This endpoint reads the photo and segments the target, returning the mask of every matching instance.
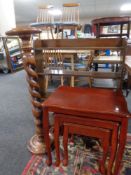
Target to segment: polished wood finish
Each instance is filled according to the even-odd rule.
[[[67,148],[68,142],[68,136],[70,133],[73,134],[77,134],[87,136],[98,138],[101,140],[101,144],[103,149],[103,156],[101,160],[99,160],[100,164],[100,168],[99,168],[101,173],[104,175],[106,174],[106,171],[105,164],[108,152],[109,146],[110,135],[110,131],[108,130],[95,127],[86,126],[78,124],[68,123],[64,123],[64,133],[63,138],[64,154],[64,158],[63,162],[64,166],[67,166],[68,164],[68,146]]]
[[[108,175],[112,173],[112,168],[115,157],[117,146],[118,132],[118,128],[119,124],[116,122],[112,122],[100,120],[93,119],[89,118],[85,118],[76,116],[60,114],[55,114],[54,116],[55,120],[54,129],[55,127],[54,136],[55,145],[56,153],[56,166],[59,166],[60,162],[60,158],[59,143],[59,132],[60,126],[64,124],[65,123],[70,123],[84,125],[89,126],[107,129],[111,131],[112,137],[111,135],[111,140],[110,147],[111,145],[110,151],[110,155],[109,162],[107,168],[107,173]]]
[[[106,89],[101,89],[91,88],[87,89],[82,88],[60,87],[44,102],[42,103],[43,109],[43,128],[45,141],[47,150],[48,158],[47,162],[49,165],[52,163],[51,152],[49,134],[49,128],[48,113],[49,111],[57,113],[61,113],[69,115],[79,116],[87,118],[89,118],[87,117],[109,121],[119,122],[120,131],[119,132],[119,145],[117,153],[115,166],[114,175],[118,173],[124,150],[124,148],[126,141],[127,127],[129,114],[127,109],[127,105],[125,100],[120,90],[115,91]]]
[[[18,27],[11,29],[12,30],[6,32],[6,35],[9,36],[19,36],[19,37],[22,41],[22,48],[25,53],[30,52],[32,48],[30,40],[31,39],[31,35],[36,34],[42,33],[41,32],[41,30],[36,28],[30,27]]]
[[[96,30],[97,32],[96,34],[97,38],[102,37],[109,37],[114,36],[118,37],[127,36],[129,39],[130,24],[130,22],[131,18],[129,17],[106,17],[104,18],[94,19],[92,22],[92,24],[96,26]],[[112,25],[118,25],[122,26],[120,28],[120,34],[101,34],[100,29],[101,26],[109,26]],[[127,24],[127,33],[123,33],[122,30],[123,32],[123,25],[126,24]]]
[[[32,109],[32,113],[34,117],[35,130],[35,134],[31,139],[29,144],[28,145],[28,149],[32,152],[37,154],[44,153],[45,151],[45,145],[43,143],[42,123],[42,115],[41,100],[40,87],[38,81],[38,76],[36,72],[35,71],[36,67],[36,63],[33,55],[29,54],[28,55],[26,54],[27,55],[23,57],[24,61],[24,64],[25,70],[27,73],[27,80],[29,87],[29,92],[31,97]]]
[[[33,108],[32,111],[33,117],[34,115],[35,133],[33,137],[32,137],[28,143],[27,148],[28,146],[29,151],[35,154],[41,154],[45,152],[45,148],[43,136],[42,127],[42,114],[41,101],[40,88],[38,80],[38,75],[36,71],[36,62],[33,55],[31,53],[32,47],[30,41],[31,35],[34,34],[38,34],[42,31],[41,30],[36,28],[30,27],[18,27],[6,32],[7,35],[12,36],[16,35],[20,37],[22,41],[22,48],[24,52],[23,55],[23,62],[25,70],[27,73],[27,81],[29,85],[29,92],[31,96],[31,100]]]

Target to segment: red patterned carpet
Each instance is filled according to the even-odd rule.
[[[69,165],[66,167],[62,166],[62,164],[61,163],[60,167],[55,167],[54,163],[51,167],[46,166],[45,159],[46,161],[46,155],[42,156],[38,155],[39,156],[33,155],[30,160],[27,164],[22,174],[23,175],[100,175],[100,173],[98,170],[98,166],[97,162],[99,157],[101,156],[100,151],[100,147],[97,141],[95,140],[93,140],[95,144],[94,145],[94,146],[85,145],[85,142],[83,142],[83,139],[77,137],[74,139],[74,143],[70,142],[69,145],[68,149],[69,151]],[[131,133],[130,135],[128,134],[127,138],[127,142],[123,159],[121,166],[121,170],[119,173],[119,175],[131,175]],[[55,161],[55,154],[53,150],[52,152],[53,162]],[[63,149],[61,145],[61,157],[62,155]]]

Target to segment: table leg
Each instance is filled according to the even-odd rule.
[[[128,123],[128,119],[127,118],[123,118],[122,121],[120,130],[119,143],[117,155],[115,165],[114,171],[113,175],[118,175],[119,169],[120,169],[120,165],[122,160],[123,155],[126,142],[127,131]]]
[[[107,133],[102,140],[103,155],[102,160],[100,162],[100,171],[101,171],[103,175],[105,175],[106,171],[105,170],[105,165],[107,157],[109,145],[111,144],[109,144],[110,140],[110,137],[111,135]]]
[[[63,165],[66,166],[68,165],[68,126],[65,126],[64,124],[64,131],[63,140],[64,152],[64,156]]]
[[[110,156],[108,165],[107,170],[107,175],[111,175],[112,173],[113,162],[114,162],[116,154],[117,149],[118,137],[118,126],[120,125],[114,125],[114,127],[112,131],[111,144]]]
[[[56,154],[56,163],[55,161],[56,166],[59,166],[60,162],[60,154],[59,141],[59,128],[60,130],[59,118],[55,117],[54,127],[55,129],[54,135],[54,139]]]
[[[51,165],[52,163],[51,148],[50,142],[49,131],[49,122],[48,113],[48,109],[46,108],[44,108],[43,113],[43,127],[44,137],[46,148],[47,155],[48,157],[46,161],[47,165]]]

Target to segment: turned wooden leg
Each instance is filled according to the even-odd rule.
[[[64,156],[63,165],[66,166],[68,165],[68,126],[65,126],[64,124],[64,129],[63,140],[64,154]]]
[[[48,110],[49,109],[45,108],[43,110],[43,125],[44,137],[46,148],[47,155],[47,159],[46,162],[48,166],[49,164],[49,167],[52,163],[51,148],[49,134],[49,123],[48,114]]]
[[[90,89],[92,86],[92,82],[90,77],[88,77],[88,81],[87,79]]]
[[[117,149],[118,137],[118,126],[120,125],[114,125],[114,127],[112,131],[111,144],[110,156],[108,165],[107,170],[107,175],[111,175],[112,173],[113,164],[115,159]]]
[[[61,86],[65,85],[64,84],[64,77],[63,76],[59,77],[61,78]]]
[[[75,79],[74,81],[74,76],[71,76],[71,81],[70,86],[73,87],[74,87],[74,83]]]
[[[47,92],[48,87],[49,77],[47,74],[45,77],[45,92]]]
[[[75,27],[75,37],[77,40],[77,27]]]
[[[122,159],[123,155],[126,142],[127,131],[128,123],[128,119],[127,118],[123,118],[122,121],[120,130],[119,139],[119,143],[117,155],[115,162],[115,166],[114,170],[113,175],[118,175],[119,169],[120,171],[120,166]]]
[[[60,130],[59,126],[60,128],[59,120],[56,116],[55,118],[55,121],[54,126],[55,130],[54,135],[54,140],[56,155],[56,163],[55,161],[56,166],[59,166],[60,162],[60,155],[59,142],[59,128]]]

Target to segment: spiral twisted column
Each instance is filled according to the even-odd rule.
[[[29,150],[34,153],[38,154],[43,153],[45,152],[45,148],[43,136],[42,121],[42,108],[41,104],[42,98],[40,92],[40,87],[38,81],[38,76],[36,70],[36,64],[34,56],[30,54],[23,55],[24,67],[27,73],[27,80],[29,87],[29,91],[31,98],[32,107],[32,112],[34,117],[35,129],[35,134],[31,139],[29,142],[28,147]]]
[[[34,117],[35,130],[35,134],[29,141],[27,146],[30,152],[34,153],[35,154],[40,154],[45,153],[45,148],[43,135],[42,126],[42,113],[41,102],[42,100],[40,91],[40,87],[38,81],[38,76],[36,70],[36,64],[35,59],[33,55],[31,55],[32,46],[31,45],[30,39],[32,34],[40,34],[41,32],[41,30],[37,28],[21,26],[22,27],[17,27],[6,32],[6,35],[11,36],[19,36],[22,41],[23,59],[24,66],[25,70],[27,73],[27,79],[29,86],[29,91],[31,98],[31,102],[33,107],[32,109],[32,113]]]

